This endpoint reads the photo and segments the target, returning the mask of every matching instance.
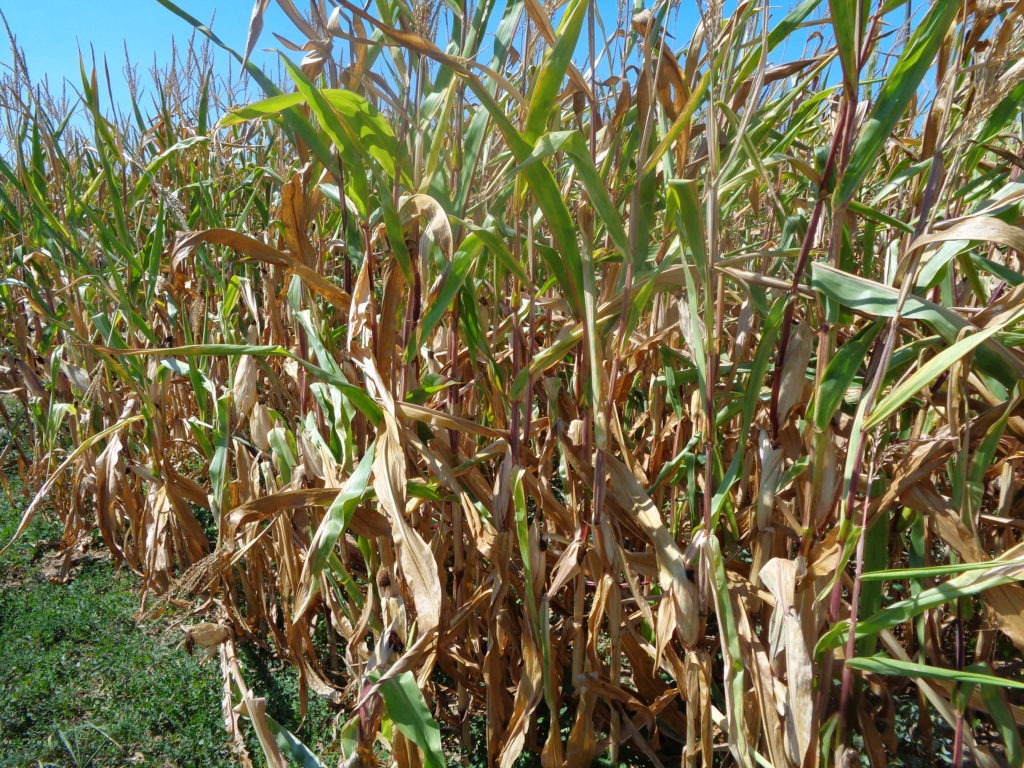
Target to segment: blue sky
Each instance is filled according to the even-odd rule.
[[[30,70],[35,70],[37,76],[48,74],[55,76],[77,75],[79,46],[86,52],[92,43],[98,55],[107,54],[113,64],[123,61],[123,47],[126,40],[130,54],[140,63],[151,63],[155,55],[161,62],[170,56],[172,37],[180,43],[186,42],[193,31],[188,24],[154,0],[103,0],[99,2],[84,0],[5,0],[0,7],[19,43],[25,50]],[[239,49],[244,47],[252,5],[250,0],[176,0],[180,7],[205,23],[213,22],[212,27],[225,42]],[[286,34],[294,28],[272,2],[266,16],[265,35],[272,31]],[[8,45],[0,53],[0,63],[9,64],[12,58]],[[278,45],[276,40],[261,40],[266,44]]]
[[[123,108],[127,106],[127,89],[124,84],[125,46],[132,61],[137,67],[144,86],[149,82],[148,72],[155,62],[159,67],[167,64],[172,54],[172,40],[183,50],[194,31],[190,25],[154,0],[0,0],[0,8],[25,55],[31,79],[37,82],[47,76],[52,92],[59,92],[60,82],[67,77],[73,89],[80,89],[79,50],[90,66],[91,50],[95,51],[98,71],[102,76],[103,57],[107,57],[115,99]],[[181,8],[211,27],[226,44],[240,51],[244,49],[253,0],[175,0]],[[277,55],[263,49],[284,47],[270,34],[276,32],[295,42],[304,42],[300,34],[272,1],[265,17],[265,25],[253,59],[259,66],[278,72]],[[682,46],[689,40],[697,20],[696,1],[684,0],[669,22],[674,46]],[[597,0],[608,35],[614,31],[619,0]],[[8,45],[0,43],[0,69],[11,67],[12,55]],[[215,48],[218,73],[224,76],[228,71],[228,55]],[[780,14],[793,5],[796,0],[774,0],[773,15]],[[144,111],[148,111],[152,99],[144,95],[140,103]],[[726,1],[727,13],[735,6],[735,0]],[[645,5],[651,5],[653,0],[642,0]],[[308,4],[296,2],[300,9]],[[105,86],[100,95],[105,100]]]
[[[0,8],[25,55],[30,76],[36,82],[48,77],[52,89],[57,90],[61,80],[67,78],[76,89],[79,85],[79,50],[89,66],[91,46],[95,52],[99,73],[106,55],[116,98],[122,100],[127,94],[122,73],[125,61],[125,47],[146,83],[149,68],[155,63],[162,66],[170,60],[173,42],[184,49],[193,32],[191,26],[154,0],[3,0]],[[239,51],[244,49],[252,6],[251,0],[176,0],[180,7],[211,27],[225,43]],[[270,34],[275,31],[295,41],[299,35],[273,2],[266,15],[263,33],[253,59],[262,65],[274,60],[274,55],[264,53],[259,49],[283,46]],[[11,66],[12,54],[6,40],[0,48],[0,65],[5,71]],[[227,55],[217,55],[218,64],[226,73]]]
[[[125,44],[132,59],[144,74],[155,61],[164,65],[170,58],[172,37],[183,48],[193,31],[188,24],[154,0],[0,0],[0,8],[25,53],[30,76],[37,82],[47,75],[53,88],[65,77],[76,87],[79,82],[79,49],[89,62],[90,46],[95,50],[98,64],[106,55],[113,80],[121,80]],[[180,7],[204,23],[213,21],[212,28],[225,43],[239,51],[244,49],[253,0],[175,0]],[[265,26],[253,60],[262,66],[272,63],[276,55],[261,52],[265,48],[283,48],[270,33],[277,32],[294,41],[303,42],[298,32],[272,1],[265,17]],[[599,0],[607,31],[614,27],[618,0]],[[9,67],[13,58],[7,44],[0,44],[0,67]],[[296,6],[302,9],[307,3],[297,1]],[[217,59],[226,66],[227,56]],[[685,30],[687,38],[692,29]]]

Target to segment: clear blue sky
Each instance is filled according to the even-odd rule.
[[[137,65],[144,85],[148,80],[148,71],[154,63],[163,66],[171,59],[172,40],[181,48],[185,47],[193,32],[190,25],[154,0],[0,0],[0,9],[24,53],[30,77],[37,82],[48,76],[51,89],[59,92],[59,83],[66,77],[77,90],[80,84],[79,50],[89,67],[91,59],[90,45],[95,52],[98,72],[102,73],[102,59],[107,58],[116,99],[126,97],[122,74],[126,47],[133,64]],[[212,28],[225,43],[240,52],[244,50],[253,0],[176,0],[181,8]],[[265,25],[253,59],[262,66],[274,61],[275,55],[263,53],[262,49],[283,47],[270,33],[276,32],[293,41],[304,42],[288,19],[272,3],[265,17]],[[10,48],[5,39],[0,47],[0,66],[6,71],[13,62]],[[216,51],[218,65],[226,70],[227,56]]]
[[[48,77],[51,91],[59,93],[61,81],[66,78],[75,90],[80,90],[79,50],[90,67],[90,48],[95,51],[98,71],[101,76],[103,57],[107,57],[115,99],[123,109],[127,106],[127,89],[124,85],[125,46],[141,77],[143,86],[149,83],[148,71],[153,65],[166,66],[171,56],[173,39],[183,50],[194,31],[190,25],[154,0],[0,0],[0,8],[25,55],[31,79],[36,82]],[[253,0],[175,0],[180,7],[204,23],[212,24],[212,30],[228,45],[238,51],[244,50]],[[252,58],[259,66],[278,72],[277,55],[263,51],[268,48],[285,49],[271,33],[276,32],[299,44],[305,40],[272,0],[267,11],[263,31]],[[669,22],[675,47],[687,43],[697,22],[696,2],[685,0]],[[598,0],[607,34],[614,32],[619,0]],[[0,68],[7,71],[12,61],[10,46],[0,41]],[[796,0],[776,0],[771,4],[777,20]],[[219,74],[228,73],[228,55],[214,49]],[[147,112],[152,99],[144,94],[140,105]],[[727,14],[735,8],[735,0],[725,2]],[[102,87],[101,98],[106,101],[106,87]],[[643,5],[651,6],[654,0],[643,0]],[[297,60],[303,54],[289,52]],[[295,2],[301,10],[307,3]]]

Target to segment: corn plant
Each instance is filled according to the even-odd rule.
[[[31,413],[38,492],[24,520],[56,493],[68,540],[97,529],[114,557],[141,576],[141,603],[153,613],[199,605],[213,626],[196,638],[222,660],[227,727],[253,727],[270,765],[319,760],[271,717],[237,661],[236,643],[258,638],[299,671],[303,689],[337,705],[343,765],[444,765],[449,758],[510,767],[526,753],[548,766],[632,763],[785,766],[887,764],[899,756],[896,706],[914,705],[925,754],[948,732],[952,764],[1021,764],[1021,679],[1010,649],[1024,650],[1021,573],[1022,190],[1024,14],[1018,3],[806,1],[783,8],[707,1],[692,36],[684,36],[677,5],[625,8],[610,20],[591,2],[374,3],[277,1],[301,37],[280,36],[286,82],[275,82],[249,63],[270,0],[258,1],[240,63],[265,96],[237,106],[199,53],[181,62],[152,122],[136,102],[128,119],[107,116],[95,72],[83,68],[82,101],[93,136],[73,134],[35,90],[9,113],[3,174],[5,382]],[[220,47],[227,45],[170,0],[158,0]],[[12,100],[21,86],[14,72],[0,90]]]

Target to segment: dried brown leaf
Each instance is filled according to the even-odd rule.
[[[263,16],[269,5],[270,0],[256,0],[253,7],[250,20],[243,62],[247,62],[258,40],[263,28]]]
[[[298,510],[308,507],[328,507],[335,499],[340,489],[336,488],[320,488],[285,491],[261,497],[240,505],[230,511],[225,532],[228,541],[232,541],[243,526],[266,519],[284,512]],[[350,522],[350,526],[354,532],[361,536],[369,537],[386,536],[390,533],[391,527],[385,518],[377,511],[361,505],[356,510]]]
[[[172,262],[177,263],[188,257],[198,245],[205,242],[227,246],[249,257],[266,263],[285,268],[299,276],[309,288],[329,301],[345,314],[349,311],[350,297],[345,291],[303,263],[300,256],[277,250],[249,236],[232,230],[216,228],[185,233],[178,236],[172,249]]]
[[[682,552],[671,536],[656,507],[635,477],[621,461],[610,455],[606,459],[610,477],[609,489],[623,507],[631,512],[649,539],[656,552],[659,574],[659,582],[668,600],[672,601],[675,609],[674,626],[681,640],[689,648],[696,642],[700,626],[696,588],[687,574],[687,566]],[[659,623],[666,627],[671,623],[667,618],[663,622],[659,617]]]
[[[406,519],[406,459],[401,446],[398,425],[391,413],[385,410],[382,426],[378,434],[374,463],[374,489],[391,522],[391,531],[397,550],[402,573],[416,609],[418,630],[421,636],[430,636],[437,628],[440,621],[442,591],[436,563],[430,547]]]

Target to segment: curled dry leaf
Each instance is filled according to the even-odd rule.
[[[436,562],[429,546],[406,519],[406,460],[401,444],[397,422],[389,412],[385,410],[382,428],[378,434],[375,455],[373,485],[390,521],[390,531],[396,544],[401,571],[416,611],[417,628],[421,636],[430,637],[439,626],[441,607],[441,591]]]
[[[255,522],[264,521],[281,513],[303,509],[310,506],[327,507],[334,501],[338,494],[338,489],[321,488],[279,492],[255,499],[233,508],[227,516],[226,533],[226,541],[232,541],[242,527]],[[361,536],[371,537],[388,535],[391,529],[386,519],[378,512],[365,507],[361,507],[356,510],[350,522],[352,529]]]
[[[806,323],[801,323],[794,331],[785,352],[785,359],[779,388],[778,411],[780,423],[784,423],[791,418],[791,411],[799,404],[807,402],[804,394],[806,383],[807,369],[811,354],[814,337]]]
[[[255,359],[252,355],[242,355],[235,370],[232,389],[232,403],[236,419],[240,419],[250,413],[256,403],[257,393],[257,369]]]
[[[227,246],[251,258],[273,265],[283,267],[297,274],[309,288],[332,303],[342,312],[349,312],[350,298],[348,294],[302,261],[301,256],[277,250],[250,236],[228,229],[215,228],[206,230],[189,232],[178,236],[174,243],[171,254],[172,263],[179,263],[190,255],[198,245],[205,242]]]
[[[658,565],[658,578],[667,599],[674,609],[674,615],[663,620],[659,617],[659,625],[665,628],[674,627],[685,647],[691,647],[697,642],[700,622],[696,588],[688,576],[686,563],[682,552],[671,536],[654,504],[634,476],[622,462],[609,455],[606,459],[609,472],[609,484],[611,492],[623,507],[633,514],[654,548]]]
[[[212,658],[218,654],[220,645],[227,641],[231,637],[230,629],[223,624],[208,622],[201,622],[185,628],[185,650],[191,654],[193,647],[198,646],[204,650],[207,658]]]
[[[404,198],[400,203],[400,211],[402,218],[402,222],[405,226],[417,218],[422,218],[424,224],[420,238],[419,249],[421,253],[426,253],[431,242],[436,243],[444,256],[447,263],[451,263],[454,253],[452,229],[446,213],[440,204],[433,198],[426,194],[418,193]]]
[[[257,43],[263,28],[263,17],[269,5],[270,0],[256,0],[253,7],[250,20],[247,39],[244,53],[243,62],[248,60]]]

